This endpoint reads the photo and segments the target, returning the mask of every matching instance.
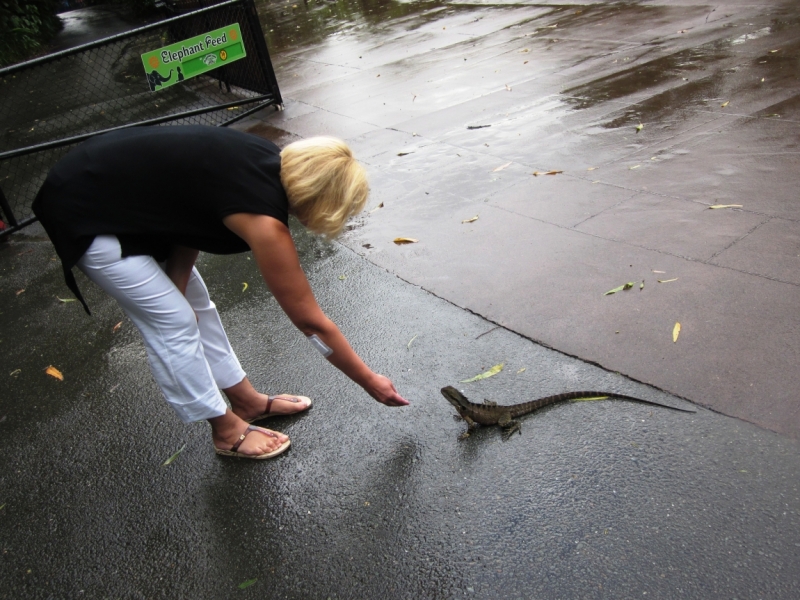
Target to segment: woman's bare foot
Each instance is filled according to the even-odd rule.
[[[239,384],[223,390],[231,404],[233,413],[246,421],[250,421],[269,412],[269,415],[291,415],[306,410],[311,406],[310,400],[306,402],[295,396],[284,394],[270,396],[256,391],[246,377]]]
[[[231,410],[227,410],[225,414],[208,420],[212,428],[212,439],[215,447],[224,450],[230,450],[243,434],[247,433],[249,424],[236,415]],[[272,452],[284,444],[289,438],[284,434],[277,432],[263,433],[259,431],[251,431],[243,440],[237,451],[242,454],[257,456]]]

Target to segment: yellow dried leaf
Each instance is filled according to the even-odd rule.
[[[418,336],[418,334],[415,334],[408,343],[407,345],[407,349],[410,349],[410,347],[413,342]]]
[[[378,206],[370,210],[368,214],[371,214],[379,209],[384,207],[384,202],[381,202]]]
[[[462,220],[461,224],[471,223],[479,219],[478,215],[476,215],[473,217],[468,219]]]
[[[530,51],[529,48],[524,48],[519,51],[521,53],[526,53]]]
[[[637,133],[641,131],[643,129],[644,125],[640,123],[636,127],[636,131]]]
[[[242,292],[246,291],[248,287],[248,283],[247,282],[243,282],[243,287]]]
[[[502,170],[503,170],[512,164],[514,164],[511,162],[509,162],[496,168],[491,172],[498,172]]]
[[[64,376],[59,370],[52,366],[48,366],[45,370],[45,373],[59,380],[60,381],[64,381]]]
[[[112,333],[116,333],[121,327],[122,326],[122,322],[118,322],[112,329]]]
[[[718,204],[720,205],[715,205],[709,206],[709,209],[715,209],[734,208],[742,208],[743,205],[733,204],[724,205],[722,204]]]
[[[652,270],[653,273],[664,274],[665,272],[666,271],[656,270]]]
[[[517,372],[517,374],[519,374],[525,371],[526,371],[526,367],[522,367],[524,368],[520,368]]]
[[[459,381],[462,383],[467,383],[476,381],[488,378],[495,375],[503,370],[504,364],[505,363],[501,363],[494,366],[487,371],[466,380]]]
[[[591,167],[587,168],[587,171],[592,171],[598,169],[598,167]]]
[[[59,297],[55,297],[62,303],[76,302],[75,301],[77,300],[73,298],[69,298],[63,299]]]
[[[640,168],[641,165],[637,165],[629,167],[629,170],[634,170]]]
[[[730,101],[727,101],[721,104],[722,109],[723,108],[728,106],[729,102]]]
[[[555,175],[563,173],[563,171],[559,170],[549,170],[551,171],[541,172],[536,171],[532,173],[534,176],[545,175]]]
[[[414,238],[404,237],[398,237],[393,240],[394,243],[398,245],[416,243],[418,242],[418,240]]]
[[[674,327],[672,336],[673,338],[673,342],[676,343],[681,330],[681,324],[678,322],[676,322]]]
[[[672,278],[674,279],[660,280],[662,279],[656,280],[660,283],[664,283],[673,282],[678,280],[678,278]]]

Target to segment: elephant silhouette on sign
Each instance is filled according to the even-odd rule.
[[[151,91],[156,91],[156,87],[161,85],[171,79],[173,71],[173,69],[170,69],[169,76],[165,78],[161,75],[158,71],[154,70],[147,74],[147,78]]]

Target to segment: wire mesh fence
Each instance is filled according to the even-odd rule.
[[[128,126],[192,124],[227,125],[265,106],[282,104],[281,97],[253,0],[229,0],[99,41],[0,70],[0,211],[8,226],[0,235],[5,236],[34,221],[30,206],[49,169],[76,143],[102,132]],[[240,28],[246,57],[176,84],[152,89],[142,62],[142,54],[237,22]]]

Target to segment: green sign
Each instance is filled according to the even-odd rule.
[[[141,56],[151,91],[162,89],[217,68],[234,61],[244,58],[246,54],[239,24],[235,23],[230,25],[196,36],[144,54]]]

